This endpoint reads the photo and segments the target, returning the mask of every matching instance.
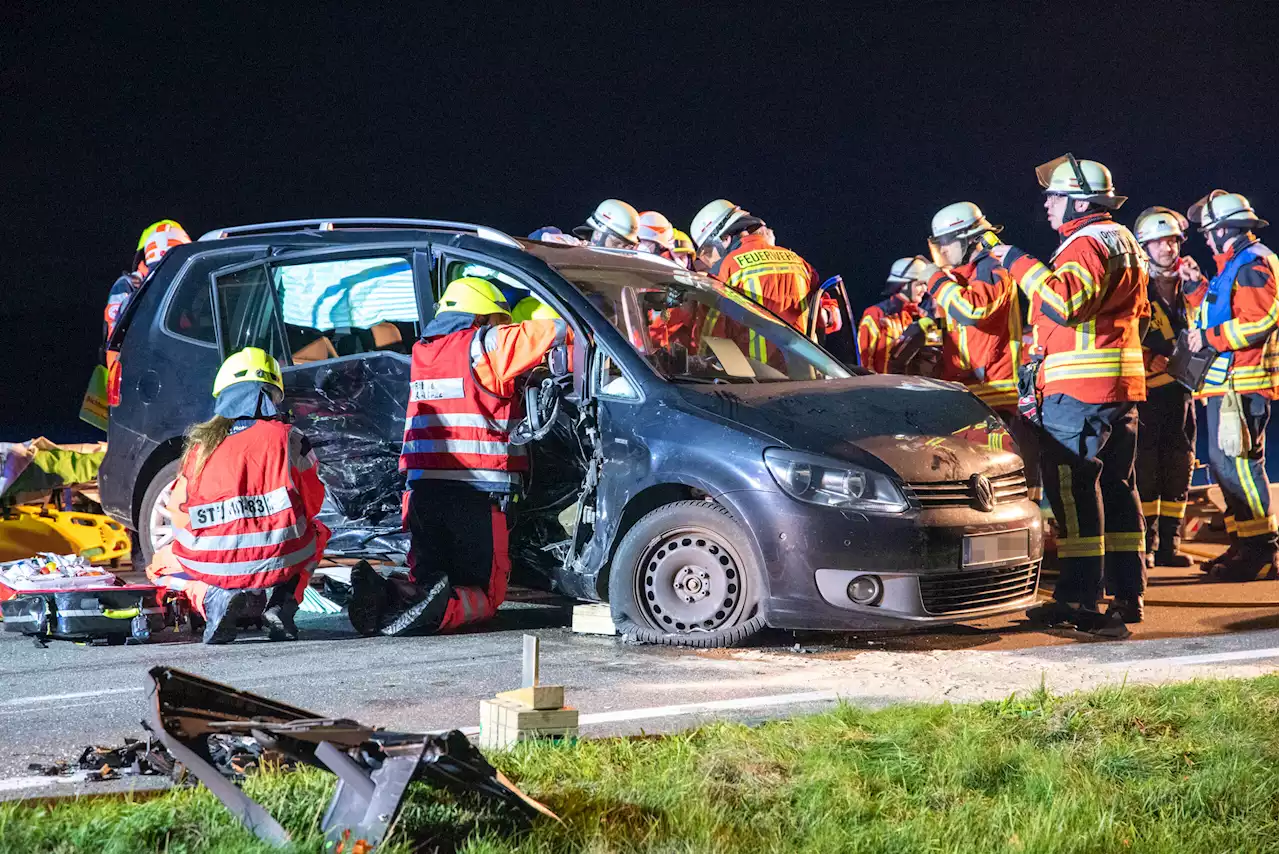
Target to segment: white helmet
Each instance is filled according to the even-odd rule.
[[[573,229],[574,234],[587,239],[596,231],[610,233],[631,244],[636,244],[638,240],[639,215],[634,207],[627,203],[616,199],[607,199],[600,203],[584,225]]]
[[[725,199],[718,199],[704,206],[693,219],[690,230],[691,236],[698,247],[711,240],[720,238],[728,227],[750,213]]]
[[[930,236],[935,243],[948,243],[955,240],[965,240],[988,232],[999,233],[1003,227],[991,224],[977,205],[966,201],[950,204],[938,211],[932,219]]]
[[[1118,209],[1128,198],[1124,196],[1116,195],[1110,170],[1099,162],[1091,160],[1077,160],[1071,153],[1062,156],[1036,167],[1037,179],[1047,194],[1064,195],[1072,199],[1086,201],[1113,210]]]
[[[1258,217],[1248,199],[1240,194],[1216,189],[1192,205],[1188,212],[1188,218],[1193,222],[1198,223],[1202,232],[1221,227],[1248,229],[1267,227],[1268,222]]]
[[[1144,210],[1137,218],[1134,230],[1136,238],[1140,244],[1170,236],[1185,240],[1186,230],[1189,226],[1188,220],[1175,210],[1161,206],[1153,206]]]
[[[652,242],[669,251],[674,247],[675,233],[674,226],[667,217],[657,211],[647,211],[640,214],[638,222],[638,239]]]
[[[892,263],[887,283],[891,285],[900,285],[924,279],[924,272],[930,262],[921,256],[917,256],[900,258]]]

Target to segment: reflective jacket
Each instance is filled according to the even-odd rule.
[[[227,589],[268,588],[309,574],[322,555],[329,531],[314,519],[323,504],[325,489],[318,476],[316,459],[305,439],[283,422],[271,420],[237,422],[237,428],[218,446],[197,474],[194,467],[194,451],[185,458],[179,475],[185,482],[186,497],[181,516],[175,514],[173,557],[193,579]]]
[[[730,287],[740,292],[774,312],[803,334],[807,329],[810,295],[816,284],[816,275],[812,267],[801,257],[790,250],[772,245],[763,234],[744,234],[737,246],[721,259],[713,269],[711,275]],[[765,361],[759,354],[753,353],[752,357]]]
[[[1175,277],[1164,277],[1166,281],[1172,278],[1174,299],[1171,303],[1162,297],[1157,286],[1157,276],[1153,267],[1148,293],[1151,312],[1150,324],[1142,341],[1147,391],[1173,384],[1175,380],[1165,369],[1168,364],[1163,364],[1158,370],[1155,366],[1156,358],[1161,357],[1167,359],[1172,356],[1179,333],[1187,328],[1186,308],[1180,284]]]
[[[1204,330],[1205,341],[1222,353],[1211,368],[1204,387],[1196,396],[1200,398],[1224,395],[1229,385],[1241,393],[1258,393],[1270,399],[1280,398],[1280,378],[1277,337],[1277,255],[1255,239],[1242,245],[1233,244],[1224,256],[1216,256],[1219,272],[1211,281],[1201,281],[1186,297],[1194,309],[1194,326]]]
[[[1004,262],[1029,299],[1034,349],[1045,356],[1040,376],[1044,395],[1062,393],[1085,403],[1096,404],[1146,400],[1145,371],[1141,346],[1141,328],[1149,315],[1147,255],[1131,232],[1103,211],[1068,222],[1058,229],[1063,239],[1053,257],[1053,270],[1019,249],[1011,248]]]
[[[932,276],[929,283],[930,293],[935,303],[945,311],[947,319],[940,378],[964,383],[973,393],[993,408],[1017,411],[1016,369],[1020,359],[1022,316],[1018,289],[1009,272],[984,249],[968,263],[947,272],[939,271]]]
[[[498,327],[469,328],[416,343],[413,350],[409,401],[399,467],[410,483],[420,480],[449,480],[462,482],[493,492],[519,492],[522,473],[529,469],[524,447],[510,445],[510,432],[524,417],[522,398],[515,393],[515,378],[539,363],[549,349],[565,339],[567,326],[560,320],[534,320]]]
[[[894,294],[881,302],[867,308],[863,313],[858,329],[858,348],[862,367],[877,373],[887,373],[890,353],[907,328],[923,314],[919,306],[900,294]]]
[[[130,273],[124,273],[113,284],[109,292],[107,301],[104,311],[104,341],[108,340],[113,332],[118,320],[129,300],[141,284],[142,276]]]

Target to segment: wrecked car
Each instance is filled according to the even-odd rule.
[[[645,642],[701,646],[737,644],[764,628],[843,630],[900,629],[971,620],[1028,607],[1035,599],[1042,548],[1041,515],[1028,497],[1022,462],[997,415],[960,386],[921,377],[860,375],[762,307],[706,277],[644,253],[519,240],[487,227],[429,220],[318,220],[221,229],[171,251],[128,306],[108,346],[117,353],[107,454],[99,477],[106,512],[137,532],[144,559],[173,535],[165,508],[187,425],[211,416],[211,381],[224,355],[259,345],[281,360],[293,423],[310,435],[328,492],[322,521],[332,529],[329,556],[403,561],[407,543],[399,525],[403,478],[397,469],[408,389],[409,351],[444,285],[461,275],[484,275],[517,300],[531,293],[563,316],[576,334],[559,373],[539,368],[529,381],[531,478],[516,510],[510,546],[517,580],[587,601],[608,601],[619,631]]]

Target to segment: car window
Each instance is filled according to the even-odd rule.
[[[634,384],[626,375],[622,368],[611,356],[602,349],[596,353],[596,391],[598,395],[626,400],[638,400],[640,396]]]
[[[220,318],[224,357],[247,347],[260,347],[285,364],[289,364],[289,356],[277,317],[274,289],[270,285],[266,267],[259,265],[217,277],[215,282]]]
[[[191,270],[179,284],[170,302],[165,318],[165,325],[168,330],[181,336],[216,345],[215,324],[210,297],[208,269],[203,271]]]
[[[514,307],[521,299],[531,296],[530,288],[506,272],[472,261],[452,260],[446,265],[443,285],[463,277],[476,277],[485,279],[497,286],[507,299],[509,305]]]

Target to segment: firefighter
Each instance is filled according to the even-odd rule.
[[[568,328],[563,319],[531,319],[518,324],[509,323],[511,311],[498,288],[484,278],[462,277],[450,283],[442,295],[436,314],[413,349],[408,411],[400,467],[406,473],[405,520],[411,537],[408,578],[384,579],[363,562],[353,569],[350,620],[360,634],[398,635],[447,631],[492,617],[505,598],[510,568],[507,509],[519,492],[529,463],[523,447],[510,444],[511,431],[523,420],[523,401],[515,381],[567,338]]]
[[[1147,400],[1138,405],[1139,424],[1136,469],[1137,482],[1146,524],[1145,545],[1147,566],[1190,567],[1192,560],[1178,551],[1195,456],[1195,410],[1190,391],[1175,381],[1166,370],[1180,331],[1187,329],[1186,309],[1177,267],[1195,262],[1180,255],[1189,222],[1180,213],[1159,205],[1144,210],[1135,221],[1135,236],[1148,255],[1150,279],[1147,294],[1151,309],[1151,321],[1143,340]]]
[[[169,505],[175,532],[173,543],[158,551],[146,573],[158,584],[180,592],[205,620],[204,644],[224,644],[235,640],[240,619],[261,610],[271,640],[296,640],[298,632],[294,619],[312,572],[323,554],[330,531],[317,520],[326,491],[317,474],[317,460],[307,439],[284,422],[278,413],[284,393],[279,363],[262,349],[249,347],[226,359],[214,381],[215,417],[191,427]]]
[[[927,270],[930,262],[920,256],[899,258],[891,266],[886,286],[882,293],[885,299],[865,309],[858,327],[858,348],[862,367],[877,373],[889,373],[889,357],[895,345],[909,326],[925,314],[919,303],[927,293]]]
[[[192,242],[183,227],[173,220],[167,219],[156,222],[144,229],[139,238],[133,262],[133,269],[121,275],[111,287],[104,313],[104,341],[110,339],[116,324],[128,301],[138,289],[150,271],[173,246]]]
[[[1129,230],[1111,219],[1126,198],[1115,193],[1111,173],[1103,164],[1066,155],[1037,168],[1050,224],[1063,238],[1052,258],[1052,270],[1022,250],[1001,244],[990,251],[1011,273],[1030,302],[1030,318],[1035,330],[1035,358],[1039,363],[1042,473],[1053,511],[1062,528],[1057,548],[1062,571],[1052,601],[1027,612],[1033,624],[1072,625],[1080,631],[1104,637],[1128,637],[1126,624],[1141,621],[1146,568],[1144,526],[1135,480],[1137,405],[1146,395],[1139,328],[1148,315],[1146,255]],[[1104,574],[1112,602],[1105,615],[1097,610],[1103,591]]]
[[[1273,515],[1264,463],[1264,444],[1272,402],[1279,397],[1277,365],[1277,254],[1259,242],[1252,230],[1267,226],[1243,195],[1215,190],[1191,207],[1187,217],[1198,225],[1217,263],[1217,275],[1207,281],[1190,270],[1182,271],[1183,289],[1194,308],[1193,328],[1188,335],[1188,346],[1195,352],[1208,345],[1219,352],[1197,397],[1205,400],[1212,472],[1226,499],[1228,529],[1233,535],[1228,553],[1202,567],[1213,580],[1238,581],[1277,577],[1277,520]]]
[[[674,228],[672,253],[676,261],[687,269],[694,270],[694,260],[697,255],[697,249],[688,233]]]
[[[595,247],[634,249],[638,244],[639,215],[635,208],[625,202],[615,199],[607,199],[599,204],[584,224],[573,229],[573,234]]]

